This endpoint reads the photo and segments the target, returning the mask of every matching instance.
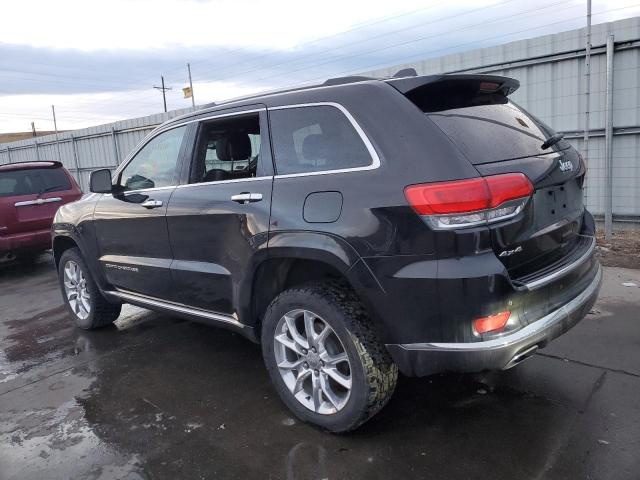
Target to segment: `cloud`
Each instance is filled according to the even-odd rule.
[[[162,111],[162,96],[152,85],[159,85],[161,74],[172,91],[166,92],[169,109],[190,106],[190,100],[182,98],[181,88],[188,84],[186,62],[192,65],[196,102],[206,103],[274,88],[319,81],[333,77],[476,48],[584,26],[584,1],[551,0],[533,3],[522,0],[478,0],[462,2],[423,1],[385,2],[330,0],[317,4],[287,0],[283,2],[164,0],[114,0],[110,2],[63,0],[54,2],[13,2],[3,8],[15,22],[5,22],[0,32],[0,131],[27,130],[32,119],[49,129],[51,105],[56,104],[60,129],[76,128]],[[629,16],[640,11],[631,0],[594,1],[595,23]],[[36,8],[38,15],[28,13]]]

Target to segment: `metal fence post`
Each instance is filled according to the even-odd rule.
[[[7,151],[8,163],[12,163],[10,151],[10,147],[7,146]]]
[[[114,151],[115,161],[115,165],[118,166],[120,162],[120,158],[118,145],[117,138],[115,130],[116,129],[112,126],[111,130],[111,134],[112,138]]]
[[[34,142],[36,153],[36,160],[40,161],[39,145],[38,144],[37,140],[34,140]]]
[[[613,173],[613,160],[612,156],[613,136],[613,79],[614,35],[608,35],[606,45],[606,95],[605,138],[605,235],[605,239],[610,240],[612,236],[612,211]]]
[[[74,162],[76,170],[76,178],[78,182],[79,185],[81,185],[81,177],[80,172],[79,161],[76,146],[75,138],[73,134],[71,134],[72,151],[73,155]]]

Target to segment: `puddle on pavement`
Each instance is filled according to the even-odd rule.
[[[3,407],[0,413],[0,459],[2,467],[2,478],[12,479],[31,478],[85,478],[89,479],[118,478],[136,479],[142,477],[139,456],[134,453],[123,453],[101,439],[87,420],[85,410],[80,400],[90,394],[91,386],[95,379],[88,368],[74,371],[69,371],[33,385],[21,388],[19,395],[3,395]],[[23,471],[28,467],[28,475]]]

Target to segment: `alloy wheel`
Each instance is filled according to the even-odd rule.
[[[85,276],[80,266],[75,261],[69,261],[65,264],[64,271],[64,286],[67,300],[73,312],[81,319],[86,319],[89,315],[91,310],[90,301],[90,297]]]
[[[278,370],[285,384],[296,399],[308,409],[320,414],[332,414],[341,410],[348,402],[352,386],[352,371],[346,350],[330,325],[318,315],[308,310],[296,309],[285,314],[279,321],[276,327],[274,339],[274,349]]]

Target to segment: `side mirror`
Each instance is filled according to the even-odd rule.
[[[112,187],[111,173],[109,169],[99,169],[91,172],[90,179],[90,192],[97,193],[112,193],[113,188]]]

